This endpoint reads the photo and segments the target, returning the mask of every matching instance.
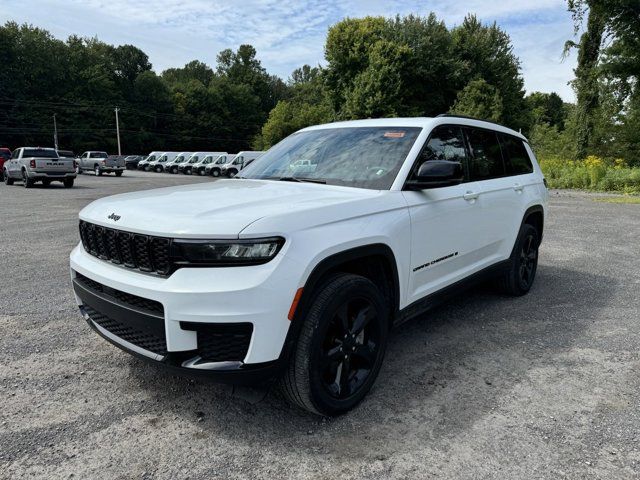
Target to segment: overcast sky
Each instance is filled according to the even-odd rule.
[[[570,102],[575,98],[567,82],[572,79],[575,65],[575,54],[562,62],[561,55],[564,42],[572,36],[573,28],[564,0],[309,0],[57,0],[0,0],[0,22],[12,20],[45,28],[58,38],[65,39],[71,34],[94,37],[111,44],[132,44],[144,50],[158,73],[169,67],[181,66],[195,58],[215,67],[216,53],[225,48],[236,48],[244,42],[256,46],[259,58],[268,71],[286,79],[293,69],[306,63],[314,65],[323,63],[323,46],[328,27],[345,17],[360,17],[368,15],[427,14],[432,11],[450,27],[460,23],[468,12],[476,13],[484,22],[496,22],[511,36],[516,55],[520,58],[526,91],[555,91]]]

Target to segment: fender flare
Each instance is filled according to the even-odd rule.
[[[373,256],[381,256],[386,259],[390,267],[392,290],[392,317],[396,316],[399,308],[400,288],[398,269],[395,256],[391,248],[387,244],[377,243],[352,248],[328,256],[317,263],[305,281],[302,294],[288,332],[280,355],[280,359],[284,368],[287,364],[290,355],[294,352],[298,337],[306,314],[315,296],[316,291],[328,272],[345,263],[362,258]],[[389,323],[393,324],[393,317]]]

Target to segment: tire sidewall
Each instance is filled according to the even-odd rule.
[[[537,267],[539,256],[538,247],[539,249],[539,236],[537,230],[532,226],[528,224],[524,224],[521,228],[512,256],[512,262],[510,275],[511,277],[509,280],[514,288],[514,292],[519,295],[527,294],[533,285],[537,271]],[[531,276],[532,278],[530,282],[526,285],[522,282],[519,274],[520,262],[520,256],[526,240],[531,234],[533,237],[533,241],[535,242],[536,256],[534,267]]]
[[[377,378],[385,353],[389,330],[386,315],[389,309],[385,306],[383,296],[372,282],[364,277],[349,276],[353,277],[345,287],[341,289],[327,302],[318,302],[317,296],[310,309],[308,319],[314,323],[314,330],[309,351],[305,353],[306,359],[305,366],[309,373],[309,393],[315,408],[323,415],[334,415],[346,412],[354,407],[365,397]],[[319,351],[335,311],[347,300],[356,297],[365,298],[373,304],[378,311],[381,331],[379,348],[380,353],[367,379],[358,392],[346,399],[337,399],[331,396],[323,386],[317,366],[319,358]]]

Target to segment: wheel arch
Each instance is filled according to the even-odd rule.
[[[352,248],[327,256],[317,263],[307,278],[286,338],[280,357],[285,365],[288,360],[289,356],[294,349],[305,315],[311,305],[318,287],[331,275],[337,273],[352,273],[364,276],[379,286],[381,282],[388,282],[388,286],[383,293],[387,296],[390,308],[390,317],[389,321],[390,327],[399,309],[400,293],[400,283],[396,259],[392,250],[388,245],[381,243],[375,243]]]
[[[544,207],[539,204],[529,207],[524,213],[521,225],[528,224],[533,226],[538,231],[539,237],[539,241],[541,242],[543,237],[544,225]]]

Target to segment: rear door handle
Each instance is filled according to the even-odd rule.
[[[516,183],[513,188],[516,192],[522,192],[524,188],[524,186],[520,184]]]
[[[474,192],[470,191],[467,191],[464,195],[463,193],[463,198],[466,200],[474,200],[478,198],[479,197],[479,193]]]

